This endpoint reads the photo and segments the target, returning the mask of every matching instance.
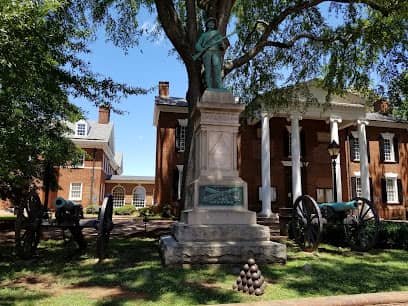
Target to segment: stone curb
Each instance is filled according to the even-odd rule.
[[[394,305],[408,305],[408,291],[403,291],[401,292],[384,292],[367,294],[345,295],[311,298],[292,299],[271,301],[242,303],[226,304],[222,304],[222,306],[292,306],[353,306],[384,305],[397,303]]]

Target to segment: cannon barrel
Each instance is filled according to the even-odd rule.
[[[54,201],[54,205],[56,210],[64,209],[67,210],[72,210],[72,209],[76,204],[73,202],[69,200],[65,200],[65,199],[61,197],[57,197]]]
[[[358,208],[358,204],[357,201],[351,200],[353,201],[345,202],[326,203],[322,203],[318,205],[321,207],[328,207],[332,208],[335,212],[341,212],[349,210]]]

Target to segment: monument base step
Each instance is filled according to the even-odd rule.
[[[162,258],[164,266],[169,266],[187,264],[207,264],[218,263],[241,264],[246,262],[250,258],[254,258],[257,263],[286,263],[286,245],[271,241],[234,241],[212,242],[179,242],[171,235],[161,237],[159,243]]]
[[[235,224],[256,224],[256,215],[254,212],[245,210],[221,209],[212,210],[200,209],[195,210],[185,210],[182,212],[181,221],[187,224],[192,224],[199,225],[204,224],[208,225]]]
[[[268,227],[256,224],[234,224],[212,225],[207,224],[203,225],[186,224],[182,222],[175,222],[172,227],[172,234],[178,242],[205,242],[220,241],[218,242],[227,241],[270,241],[270,231]]]

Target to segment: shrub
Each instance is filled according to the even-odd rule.
[[[116,215],[131,215],[135,213],[137,209],[132,205],[131,204],[127,204],[121,207],[117,208],[114,209],[115,216]]]
[[[154,214],[152,208],[150,207],[142,207],[144,208],[140,208],[138,211],[140,217],[148,217],[153,215]]]
[[[166,204],[162,206],[161,211],[161,217],[165,218],[169,218],[173,217],[172,213],[172,209],[171,205],[167,204]]]
[[[91,205],[90,205],[85,208],[86,215],[87,214],[98,214],[100,209],[100,206],[99,206],[95,204]]]
[[[378,241],[377,246],[383,248],[406,249],[408,249],[408,223],[404,222],[382,222],[381,225],[378,237]]]

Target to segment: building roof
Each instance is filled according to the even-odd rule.
[[[69,122],[67,122],[67,126],[71,129],[72,129],[72,132],[68,134],[68,137],[72,139],[83,139],[100,141],[107,142],[109,141],[112,133],[113,127],[113,123],[101,124],[95,121],[89,120],[84,120],[84,122],[86,122],[88,126],[88,132],[86,136],[76,136],[75,133],[76,121],[75,123]]]
[[[155,177],[153,176],[137,176],[119,175],[113,175],[105,181],[108,183],[111,182],[138,182],[142,181],[145,182],[149,182],[154,183],[155,181]]]
[[[113,123],[110,122],[105,124],[102,124],[96,121],[90,120],[81,120],[77,122],[66,122],[67,125],[71,130],[66,136],[70,139],[76,144],[82,148],[100,148],[104,151],[107,156],[112,167],[118,174],[122,173],[123,165],[123,158],[122,153],[119,152],[115,153],[114,140],[114,128]],[[86,123],[86,135],[80,136],[75,133],[77,123]]]
[[[186,99],[177,97],[167,97],[165,98],[160,96],[156,96],[155,99],[155,104],[157,105],[161,105],[176,106],[187,107],[188,105],[188,101],[187,103]]]
[[[188,103],[184,98],[172,97],[165,97],[157,96],[156,95],[155,100],[153,119],[153,126],[157,126],[160,114],[160,112],[181,113],[187,113],[188,111]]]
[[[380,113],[372,112],[366,114],[366,119],[367,119],[371,121],[379,121],[388,122],[403,123],[407,124],[408,122],[408,121],[391,115],[385,115]]]

